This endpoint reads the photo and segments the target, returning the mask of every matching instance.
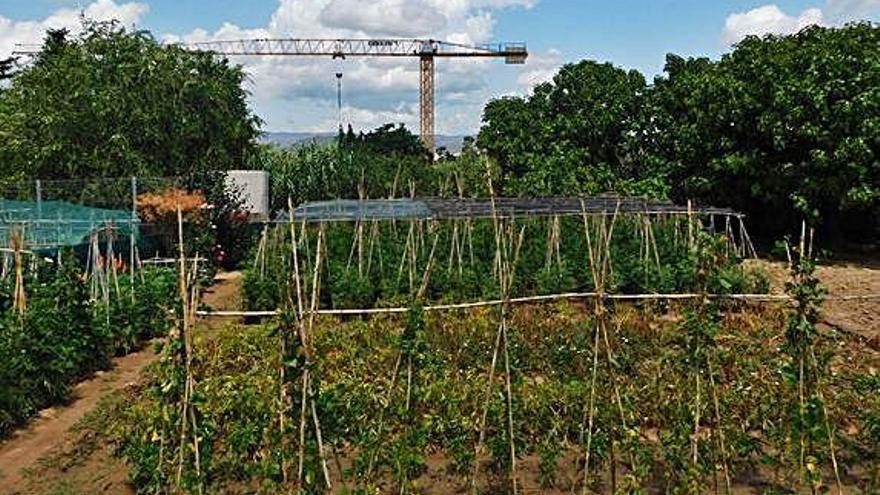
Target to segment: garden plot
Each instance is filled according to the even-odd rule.
[[[822,293],[814,276],[809,236],[788,251],[793,261],[786,295],[767,295],[768,277],[741,266],[747,238],[705,211],[648,213],[607,209],[591,214],[583,207],[580,215],[528,218],[496,214],[484,219],[364,219],[330,224],[316,218],[282,222],[263,234],[244,284],[244,302],[276,317],[263,327],[232,328],[214,338],[194,339],[191,321],[183,319],[142,399],[126,413],[116,435],[138,487],[149,490],[272,491],[454,492],[595,491],[730,492],[748,484],[800,491],[850,488],[876,490],[877,355],[855,351],[847,337],[816,328]],[[197,288],[185,273],[181,280],[185,316],[194,318]]]

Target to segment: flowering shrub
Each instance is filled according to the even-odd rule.
[[[172,188],[158,193],[147,193],[137,196],[137,209],[140,220],[146,223],[145,230],[154,234],[161,251],[166,255],[172,256],[177,254],[178,224],[177,210],[180,209],[184,222],[185,235],[191,234],[195,231],[203,231],[209,227],[205,213],[210,207],[206,202],[203,194],[199,192],[190,193],[179,189]]]

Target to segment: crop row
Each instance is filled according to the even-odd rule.
[[[24,289],[24,306],[20,309],[15,303],[16,278],[10,273],[0,282],[0,416],[0,437],[26,421],[40,409],[68,399],[72,384],[96,371],[109,368],[112,357],[130,352],[147,340],[165,333],[169,325],[168,308],[174,297],[174,272],[162,269],[151,269],[136,273],[133,281],[128,272],[119,272],[109,281],[106,298],[92,298],[90,281],[76,257],[68,253],[61,264],[38,260],[35,270],[23,270],[20,286]]]
[[[596,490],[613,483],[634,493],[650,488],[673,494],[722,485],[722,464],[735,485],[752,484],[807,491],[799,476],[796,419],[798,396],[791,358],[782,350],[786,313],[782,308],[731,308],[718,323],[710,370],[696,370],[691,330],[694,313],[685,308],[618,306],[611,311],[607,350],[593,345],[596,322],[588,305],[561,303],[552,306],[517,306],[509,316],[512,430],[521,487],[567,490],[585,481]],[[328,318],[318,321],[312,372],[326,456],[333,484],[370,492],[448,488],[454,492],[466,492],[469,480],[476,479],[481,490],[507,489],[511,470],[504,381],[498,378],[486,389],[498,314],[491,309],[445,314],[427,313],[414,341],[407,342],[410,323],[398,316],[340,321]],[[196,340],[194,369],[200,415],[202,478],[209,492],[284,492],[284,469],[296,470],[300,397],[293,397],[291,424],[279,426],[279,345],[283,321],[263,326],[230,326],[217,335]],[[825,401],[838,448],[837,458],[848,485],[868,493],[879,488],[880,382],[875,372],[880,357],[835,334],[820,335],[815,350],[834,370],[824,385]],[[161,411],[165,374],[157,374],[116,431],[121,450],[133,467],[133,482],[147,491],[174,486],[176,434]],[[305,486],[321,492],[322,476],[316,443],[306,441]],[[811,464],[825,467],[824,480],[830,483],[830,450],[822,429],[808,433],[814,448]],[[587,410],[590,399],[595,404],[590,447],[586,447]],[[475,451],[484,410],[486,415],[485,449],[477,456]],[[406,376],[397,358],[401,353],[413,356],[412,374]],[[694,421],[702,428],[693,463]],[[594,358],[599,363],[595,385],[590,380]],[[584,474],[584,454],[590,451],[590,471]],[[698,375],[703,380],[702,396],[694,386]]]

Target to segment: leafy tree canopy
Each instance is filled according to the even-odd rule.
[[[371,131],[355,135],[350,125],[346,134],[340,136],[342,144],[349,147],[360,147],[371,152],[404,156],[412,156],[428,158],[428,152],[419,136],[413,133],[402,124],[395,125],[391,123],[387,123]]]
[[[645,143],[650,153],[668,174],[677,198],[690,197],[734,207],[750,214],[767,231],[786,229],[803,217],[823,223],[826,230],[840,226],[843,213],[865,220],[880,202],[880,28],[866,23],[839,29],[811,27],[791,36],[748,37],[718,62],[668,56],[665,76],[656,79],[649,104],[654,127],[644,129],[652,138]]]
[[[563,66],[552,81],[538,86],[529,97],[509,97],[491,101],[485,109],[477,144],[500,165],[509,194],[593,194],[609,190],[695,200],[720,206],[730,206],[749,214],[760,232],[775,235],[792,229],[803,217],[820,224],[834,236],[838,226],[850,226],[860,237],[880,227],[880,29],[866,22],[839,28],[811,27],[791,36],[748,37],[718,61],[669,55],[664,72],[649,87],[639,73],[589,61]]]
[[[189,52],[174,46],[161,45],[147,32],[127,31],[116,24],[85,21],[82,34],[72,37],[65,31],[49,31],[43,49],[28,66],[15,74],[8,88],[0,93],[0,169],[6,179],[38,178],[53,179],[139,175],[173,176],[198,174],[208,170],[223,170],[239,166],[253,148],[258,132],[259,121],[248,109],[241,83],[245,76],[240,68],[206,53]]]
[[[549,195],[568,194],[595,194],[622,189],[627,190],[647,178],[640,175],[638,164],[630,151],[629,133],[644,101],[647,88],[644,77],[635,70],[624,70],[607,63],[601,64],[590,60],[563,66],[550,82],[538,85],[529,97],[507,97],[492,101],[485,108],[482,127],[477,140],[478,145],[499,162],[505,186],[509,193]]]

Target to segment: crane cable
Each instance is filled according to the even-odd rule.
[[[343,132],[342,100],[341,89],[341,84],[343,75],[342,62],[345,58],[344,55],[334,55],[333,58],[339,60],[337,71],[335,72],[337,91],[337,115],[338,129],[340,136]]]

